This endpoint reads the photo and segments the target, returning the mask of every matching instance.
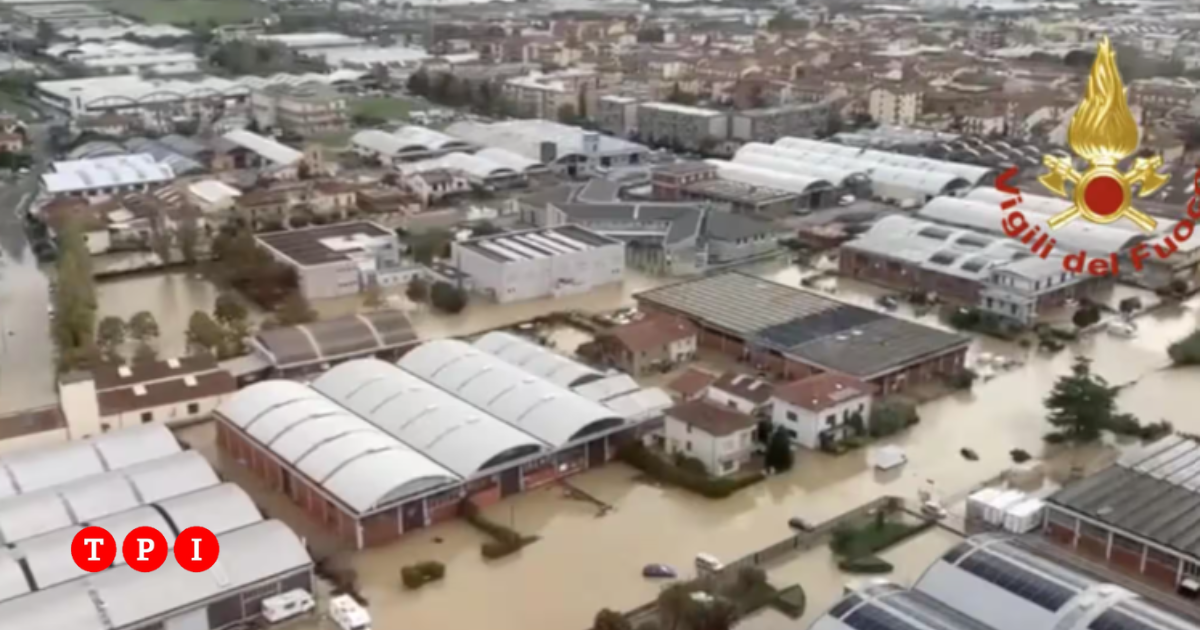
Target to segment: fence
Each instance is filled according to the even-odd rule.
[[[888,505],[903,505],[903,500],[897,497],[882,496],[822,523],[811,530],[795,534],[724,565],[723,569],[714,575],[719,579],[734,578],[739,570],[746,567],[757,567],[772,563],[790,555],[808,550],[824,542],[833,531],[844,524],[855,522]],[[651,601],[626,612],[624,616],[634,628],[657,618],[657,601]]]

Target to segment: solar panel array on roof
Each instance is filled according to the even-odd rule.
[[[1077,593],[1073,590],[1024,569],[984,550],[980,550],[962,558],[958,565],[961,569],[1055,613]]]
[[[958,258],[958,256],[952,253],[946,252],[938,252],[931,256],[929,260],[932,263],[943,265],[952,265]]]
[[[918,235],[929,238],[939,240],[944,240],[950,236],[951,232],[944,229],[933,227],[927,227],[918,231]]]
[[[961,268],[966,271],[973,272],[977,272],[982,270],[987,266],[988,262],[986,259],[978,258],[972,258],[962,263]]]
[[[786,348],[791,348],[819,338],[856,328],[886,317],[879,312],[847,305],[839,305],[835,308],[807,316],[801,314],[794,320],[762,330],[759,334],[762,338]]]
[[[845,624],[857,630],[925,630],[888,611],[873,605],[866,605],[857,608],[842,620]]]
[[[856,593],[851,593],[836,603],[830,610],[828,614],[833,617],[837,618],[841,618],[859,606],[865,601],[861,596]]]

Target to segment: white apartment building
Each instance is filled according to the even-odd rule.
[[[637,128],[642,140],[649,143],[672,144],[687,150],[697,150],[707,141],[722,141],[729,137],[730,116],[724,112],[710,109],[665,102],[649,102],[639,104],[637,114]]]
[[[867,431],[870,413],[873,387],[859,379],[835,373],[823,373],[776,387],[772,399],[772,423],[786,432],[793,442],[811,449],[827,448],[855,434],[858,430]],[[862,418],[861,427],[856,427],[852,417]]]
[[[757,424],[754,418],[731,409],[722,407],[705,400],[697,400],[678,405],[667,410],[664,417],[664,435],[666,452],[671,455],[679,454],[699,460],[712,476],[723,476],[735,473],[749,460],[754,448],[754,432]]]
[[[310,83],[297,86],[279,85],[267,86],[251,93],[251,106],[254,119],[261,129],[276,129],[301,136],[307,136],[340,131],[346,129],[349,117],[345,97],[330,86],[317,83]]]
[[[882,125],[889,125],[908,126],[914,124],[923,111],[923,93],[919,87],[896,86],[896,87],[879,86],[872,89],[869,94],[868,113],[874,121]]]
[[[411,268],[401,266],[400,247],[395,233],[375,223],[364,221],[351,222],[259,234],[254,237],[276,260],[295,269],[300,290],[308,300],[340,297],[356,294],[374,285],[395,286],[407,282],[411,275]]]
[[[575,115],[584,115],[589,112],[579,111],[580,95],[594,95],[599,85],[599,76],[591,70],[574,69],[545,74],[538,71],[526,76],[509,79],[503,86],[503,94],[513,105],[519,115],[529,118],[557,120],[564,105],[570,105],[575,111]]]
[[[452,247],[452,260],[458,271],[468,276],[476,290],[501,303],[585,293],[602,286],[622,282],[625,268],[625,248],[622,242],[573,225],[555,227],[487,236],[454,243]]]

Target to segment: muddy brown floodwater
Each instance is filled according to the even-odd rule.
[[[493,630],[578,630],[586,627],[599,608],[629,609],[653,598],[661,585],[639,577],[643,564],[662,561],[688,572],[697,551],[732,559],[788,536],[786,520],[794,515],[819,522],[885,493],[915,498],[918,490],[931,486],[942,496],[958,495],[1010,467],[1009,450],[1020,447],[1036,455],[1043,452],[1044,414],[1041,402],[1056,377],[1067,372],[1076,351],[1093,358],[1095,371],[1113,383],[1128,384],[1120,396],[1121,407],[1148,421],[1169,419],[1181,430],[1200,432],[1200,416],[1187,412],[1193,400],[1188,390],[1200,386],[1200,370],[1167,370],[1166,346],[1198,327],[1195,302],[1139,318],[1140,336],[1122,340],[1102,333],[1054,355],[993,340],[977,341],[973,350],[1023,359],[1026,365],[976,385],[973,392],[942,398],[921,406],[922,423],[890,441],[906,448],[911,463],[898,472],[883,475],[870,468],[866,450],[837,457],[801,452],[795,469],[724,500],[714,501],[637,482],[634,470],[616,464],[572,478],[572,483],[617,506],[609,515],[598,519],[592,506],[564,498],[558,489],[546,489],[492,506],[488,516],[542,539],[514,557],[487,564],[478,556],[479,535],[459,521],[418,533],[387,548],[360,553],[357,560],[374,613],[382,621],[414,627],[487,627]],[[417,317],[424,335],[456,334],[520,320],[546,308],[528,305],[475,309],[458,318]],[[804,562],[778,569],[811,590],[810,610],[818,610],[840,591],[841,578],[825,593],[834,575],[827,562]],[[413,593],[400,591],[397,570],[406,563],[426,559],[437,559],[448,565],[445,583]],[[570,304],[555,302],[555,308],[611,308],[627,303],[628,290],[611,294],[582,296]],[[898,549],[923,549],[922,562],[900,562],[901,572],[921,571],[947,541],[922,537]],[[981,456],[978,462],[965,461],[957,451],[970,446]],[[795,285],[787,270],[762,273]],[[485,322],[494,308],[503,313]]]

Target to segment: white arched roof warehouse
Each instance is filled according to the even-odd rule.
[[[164,456],[179,453],[182,449],[170,430],[161,425],[145,425],[139,427],[115,431],[84,440],[74,441],[55,447],[0,455],[0,498],[26,493],[74,481],[90,476],[124,468]]]
[[[1120,252],[1145,239],[1143,235],[1107,225],[1094,224],[1083,220],[1074,220],[1050,232],[1046,223],[1048,215],[1031,212],[1023,214],[1030,225],[1040,225],[1043,233],[1049,231],[1057,241],[1056,248],[1060,251]],[[952,197],[935,197],[917,213],[918,218],[953,226],[971,229],[997,235],[1004,235],[1002,227],[1003,213],[999,206]]]
[[[240,391],[216,409],[219,414],[356,512],[366,512],[389,501],[460,480],[455,474],[312,389],[296,382],[276,380],[257,383]]]
[[[398,363],[401,368],[463,399],[557,448],[584,436],[623,425],[625,420],[609,409],[458,340],[441,339],[427,342],[406,354]]]
[[[814,153],[854,158],[864,165],[886,165],[922,171],[934,171],[954,176],[967,181],[972,185],[978,185],[996,171],[992,169],[974,165],[883,151],[864,149],[860,147],[844,145],[802,138],[786,137],[776,141],[775,146]]]
[[[506,462],[538,453],[546,448],[545,444],[509,424],[393,365],[372,358],[345,362],[328,371],[312,383],[313,388],[464,478]]]
[[[757,143],[748,143],[737,150],[732,161],[736,163],[804,174],[825,179],[837,186],[843,186],[856,177],[866,180],[868,176],[865,170],[848,168],[831,164],[824,164],[803,159],[802,153],[781,147]]]
[[[513,334],[501,331],[489,332],[474,342],[474,347],[495,356],[524,370],[562,387],[569,388],[606,377],[602,373],[545,347]]]
[[[818,177],[782,172],[778,170],[714,159],[709,159],[705,162],[717,167],[719,173],[723,178],[755,186],[761,186],[798,194],[804,194],[832,187],[829,181]]]

